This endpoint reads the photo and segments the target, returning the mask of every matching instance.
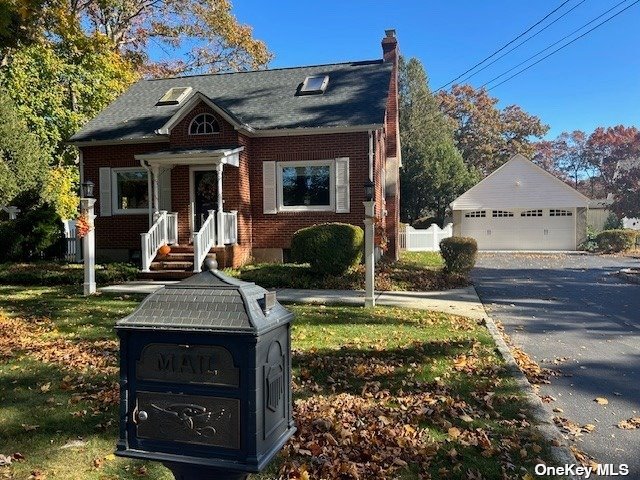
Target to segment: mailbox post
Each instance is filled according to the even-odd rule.
[[[116,327],[120,340],[120,385],[121,389],[120,434],[116,454],[123,457],[160,461],[172,470],[176,480],[238,480],[263,470],[296,430],[292,418],[290,345],[290,324],[293,314],[278,303],[274,294],[252,283],[238,281],[215,270],[209,270],[159,290],[145,299],[135,312],[117,323]]]

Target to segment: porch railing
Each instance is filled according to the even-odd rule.
[[[167,242],[169,244],[178,244],[178,214],[174,212],[172,213],[167,213],[168,230],[167,235],[168,235]]]
[[[199,231],[193,235],[194,263],[194,272],[196,273],[201,272],[201,268],[207,254],[216,242],[216,217],[215,210],[209,210],[209,214],[202,224],[202,225]]]
[[[237,211],[233,210],[232,211],[223,213],[223,240],[224,244],[233,244],[237,243]]]
[[[142,272],[150,272],[150,266],[158,251],[163,245],[177,243],[177,213],[168,214],[168,211],[158,211],[154,217],[154,222],[148,232],[141,234],[142,264]]]

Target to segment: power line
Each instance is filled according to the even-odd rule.
[[[582,34],[574,39],[558,48],[540,59],[499,83],[488,89],[489,90],[496,88],[529,69],[563,49],[590,33],[619,15],[636,4],[640,2],[640,0],[637,0],[615,14],[609,17],[602,22]],[[482,86],[484,86],[500,77],[496,77]]]
[[[513,43],[526,34],[545,20],[554,13],[560,9],[566,4],[572,0],[566,0],[556,8],[550,12],[537,22],[526,30],[491,54],[487,57],[449,82],[444,85],[440,87],[435,91],[441,90],[451,84],[488,60],[506,48]]]
[[[581,1],[538,31],[525,39],[521,42],[510,49],[481,68],[462,79],[459,83],[465,82],[476,75],[506,56],[507,55],[515,50],[525,43],[534,38],[578,7],[587,0],[581,0]]]
[[[512,71],[525,64],[529,61],[560,43],[583,29],[596,21],[621,5],[627,2],[629,0],[623,0],[607,10],[572,32],[553,43],[544,48],[533,55],[527,58],[513,67],[505,71],[499,75],[484,83],[480,88],[484,87],[507,74]]]

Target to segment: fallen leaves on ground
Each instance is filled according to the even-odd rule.
[[[18,355],[24,355],[47,364],[53,364],[68,373],[59,385],[60,389],[72,392],[71,403],[77,403],[82,400],[94,402],[99,410],[119,403],[119,390],[117,381],[106,379],[116,375],[118,371],[117,360],[118,344],[116,340],[101,340],[91,341],[66,339],[61,336],[51,321],[44,319],[30,319],[12,318],[0,315],[0,360],[14,358]],[[52,382],[39,385],[39,390],[43,393],[48,393],[52,387]],[[27,431],[35,430],[39,426],[25,424],[21,426]],[[100,373],[103,380],[90,378]],[[75,416],[81,416],[77,411]]]
[[[601,397],[597,397],[593,400],[600,405],[607,405],[609,402],[607,398]]]
[[[444,463],[438,478],[467,475],[463,478],[484,478],[481,473],[465,469],[470,455],[492,459],[500,465],[503,478],[514,478],[517,474],[515,464],[525,459],[533,461],[543,448],[533,440],[531,426],[524,412],[513,418],[504,418],[496,405],[512,402],[518,398],[495,393],[501,388],[500,372],[502,368],[489,353],[492,348],[475,341],[465,342],[451,342],[446,346],[466,352],[450,356],[449,370],[433,381],[421,380],[422,369],[430,367],[436,346],[417,342],[402,349],[388,351],[371,344],[372,350],[354,351],[349,344],[333,353],[293,351],[294,363],[299,365],[299,376],[294,377],[294,390],[301,398],[294,402],[294,416],[298,430],[290,442],[285,446],[280,474],[285,479],[324,478],[354,479],[395,478],[403,469],[417,468],[421,479],[429,479],[431,465]],[[450,381],[454,375],[475,379],[474,389],[468,397],[462,397]],[[473,328],[474,323],[467,319],[461,319],[450,328],[462,331]],[[434,437],[434,432],[443,432],[446,438]]]
[[[617,425],[618,428],[627,430],[631,430],[640,428],[640,417],[633,417],[626,420],[620,421]]]
[[[543,384],[549,384],[551,377],[560,375],[560,372],[545,368],[540,367],[523,349],[514,344],[510,337],[506,333],[503,325],[499,322],[495,322],[504,339],[510,349],[516,363],[519,368],[527,378],[530,383],[535,386]],[[552,397],[547,396],[547,402],[552,400]],[[553,362],[557,364],[558,362]]]
[[[558,427],[560,431],[572,437],[579,437],[586,433],[590,433],[594,431],[596,427],[592,424],[588,424],[582,425],[576,423],[566,418],[557,416],[553,418],[554,422]]]
[[[582,466],[589,467],[595,470],[597,469],[598,465],[594,458],[589,455],[583,451],[572,445],[570,448],[576,459]]]

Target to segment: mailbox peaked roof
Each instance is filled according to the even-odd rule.
[[[293,315],[277,302],[265,313],[266,308],[265,297],[267,290],[253,283],[240,281],[227,276],[216,270],[201,272],[174,285],[168,285],[148,296],[134,312],[117,323],[116,329],[140,329],[225,332],[252,333],[261,334],[291,319]]]

